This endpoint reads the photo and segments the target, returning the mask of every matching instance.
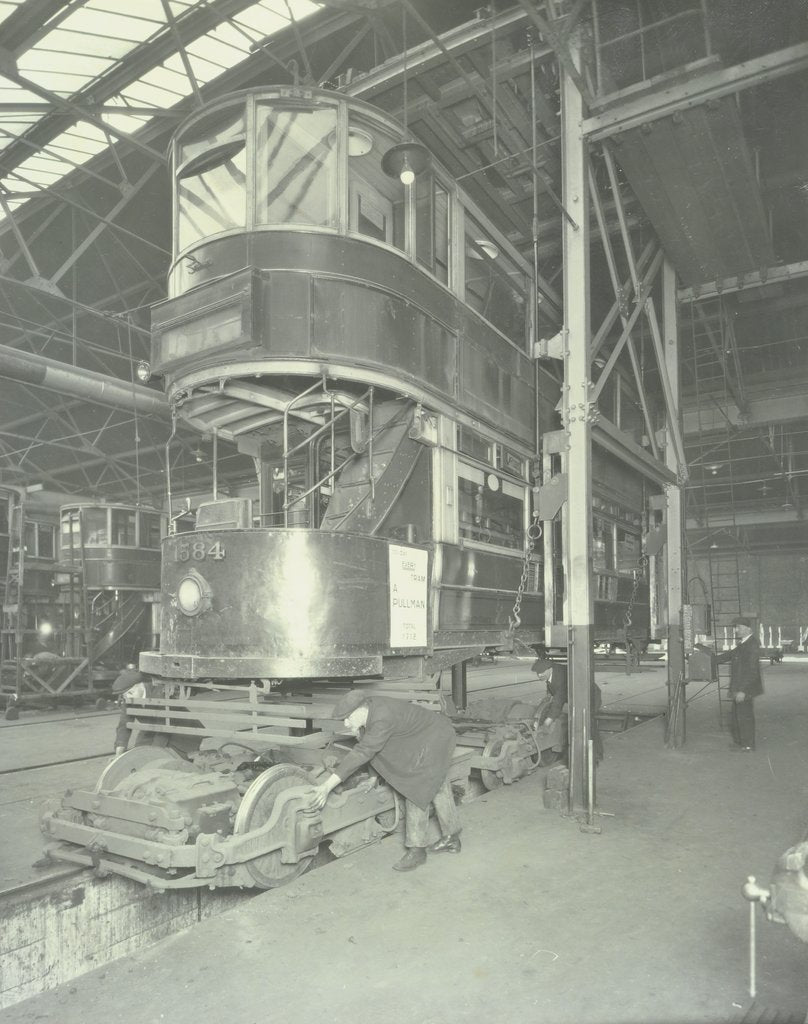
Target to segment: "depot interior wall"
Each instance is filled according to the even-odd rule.
[[[711,594],[711,563],[713,579],[721,578],[721,586],[725,594],[729,593],[728,581],[737,573],[741,612],[757,617],[760,622],[768,626],[779,626],[788,631],[788,638],[797,638],[808,630],[808,549],[803,551],[754,553],[741,551],[710,558],[688,558],[687,599],[692,604],[706,601],[716,607],[719,603]]]

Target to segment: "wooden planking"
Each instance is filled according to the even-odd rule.
[[[774,260],[760,193],[734,101],[728,97],[623,133],[614,144],[614,153],[684,284],[694,284],[770,266]]]

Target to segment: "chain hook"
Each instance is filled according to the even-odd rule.
[[[512,611],[509,620],[507,636],[512,638],[515,631],[521,624],[520,610],[523,596],[527,583],[530,568],[530,564],[535,544],[542,535],[542,527],[535,512],[534,517],[526,532],[526,543],[522,571]]]

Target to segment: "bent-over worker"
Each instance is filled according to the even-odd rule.
[[[334,707],[331,717],[343,720],[346,729],[358,738],[358,742],[326,779],[315,787],[309,806],[313,809],[322,809],[330,792],[368,761],[382,778],[405,799],[405,856],[392,867],[399,871],[412,870],[426,862],[429,807],[433,803],[443,837],[428,847],[431,852],[459,853],[461,825],[448,776],[455,744],[455,732],[450,720],[443,714],[399,699],[366,695],[358,690],[351,690]]]

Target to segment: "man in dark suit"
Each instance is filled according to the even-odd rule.
[[[755,748],[755,731],[754,698],[763,693],[763,687],[760,666],[760,654],[758,641],[754,635],[751,620],[740,615],[733,622],[736,645],[728,650],[716,655],[716,662],[730,662],[729,695],[733,702],[730,724],[733,741],[732,750],[751,753]]]
[[[314,788],[309,805],[313,809],[322,809],[330,792],[360,767],[368,762],[388,784],[405,798],[405,856],[392,867],[399,871],[411,870],[426,862],[429,805],[433,802],[443,838],[428,847],[431,852],[460,853],[460,822],[448,776],[455,744],[455,732],[450,720],[443,714],[399,699],[367,695],[359,690],[351,690],[333,708],[332,719],[342,719],[347,730],[358,738],[358,742],[328,777]]]

